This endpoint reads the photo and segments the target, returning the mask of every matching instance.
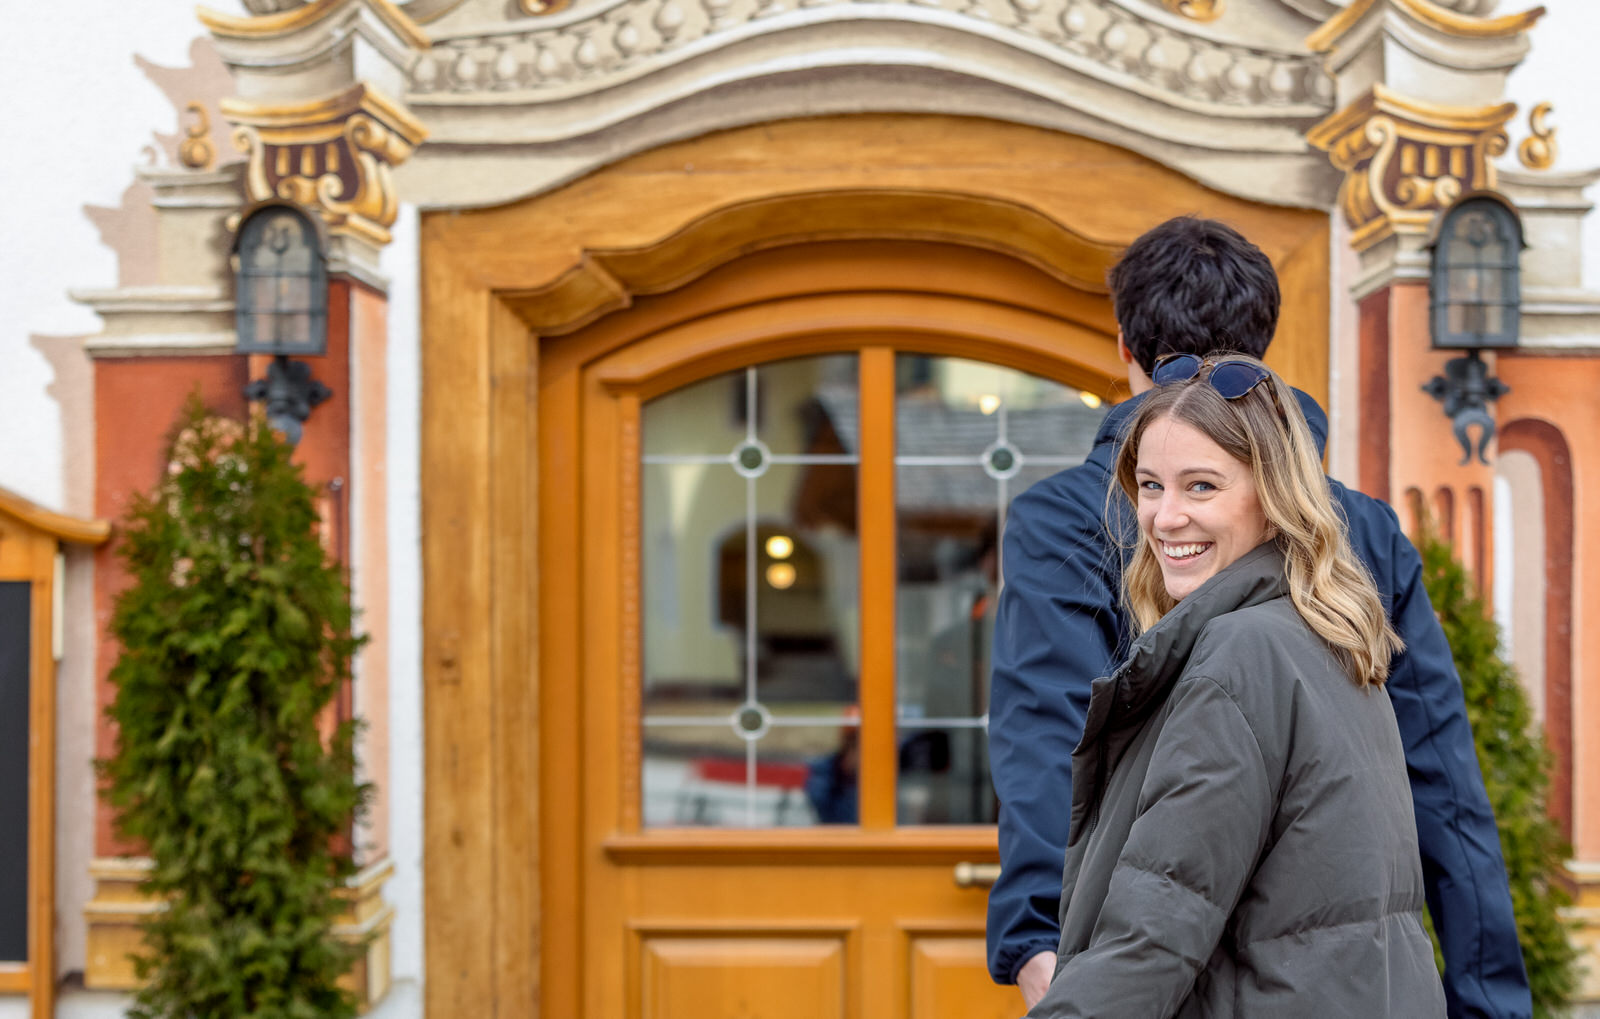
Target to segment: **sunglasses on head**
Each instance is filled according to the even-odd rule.
[[[1212,363],[1206,380],[1217,393],[1227,400],[1238,400],[1270,377],[1270,372],[1263,366],[1248,361],[1223,358]],[[1201,356],[1189,353],[1176,353],[1163,356],[1156,363],[1151,377],[1156,386],[1163,386],[1187,382],[1197,377],[1206,368],[1206,361]]]
[[[1204,380],[1221,396],[1228,401],[1238,400],[1271,378],[1271,372],[1260,364],[1244,360],[1224,357],[1210,363],[1210,369]],[[1151,378],[1155,385],[1163,386],[1187,382],[1196,378],[1207,368],[1206,358],[1190,353],[1173,353],[1159,358],[1154,366]],[[1280,417],[1287,423],[1287,417],[1274,386],[1268,385],[1266,389]]]

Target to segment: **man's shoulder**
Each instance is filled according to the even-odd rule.
[[[1058,471],[1034,483],[1014,498],[1011,504],[1011,512],[1047,513],[1091,507],[1097,515],[1102,512],[1110,479],[1104,468],[1093,461],[1087,461]]]
[[[1103,529],[1108,482],[1104,471],[1090,461],[1057,472],[1033,484],[1011,501],[1006,516],[1006,533],[1009,540],[1031,536],[1055,542],[1068,535],[1077,540],[1089,533],[1099,534]]]
[[[1351,548],[1365,564],[1386,604],[1392,606],[1397,596],[1412,589],[1416,583],[1417,552],[1402,527],[1395,511],[1388,503],[1329,479],[1331,491],[1345,518]]]
[[[1388,503],[1329,478],[1330,491],[1336,503],[1345,514],[1353,545],[1368,542],[1386,544],[1395,537],[1403,534],[1397,514]]]

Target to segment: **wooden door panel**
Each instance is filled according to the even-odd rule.
[[[641,1019],[704,1019],[723,1016],[729,1019],[843,1019],[847,1011],[846,944],[839,937],[646,937],[642,948]]]
[[[994,985],[987,972],[985,938],[979,933],[965,936],[935,935],[912,935],[910,947],[910,1001],[909,1019],[1016,1019],[1024,1010],[1022,997],[1015,987]]]

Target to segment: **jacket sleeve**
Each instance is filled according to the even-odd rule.
[[[1255,732],[1226,690],[1208,678],[1182,678],[1171,693],[1172,712],[1159,734],[1140,794],[1139,811],[1115,865],[1089,946],[1062,964],[1045,996],[1029,1015],[1031,1019],[1155,1019],[1174,1015],[1192,991],[1196,979],[1220,943],[1227,922],[1250,879],[1270,832],[1277,787],[1267,760],[1281,761],[1281,753],[1271,748],[1264,755]]]
[[[991,773],[999,802],[999,848],[1003,867],[988,899],[987,944],[990,973],[997,983],[1014,983],[1021,965],[1040,951],[1055,951],[1059,940],[1059,908],[1071,796],[1071,752],[1080,738],[1092,680],[1110,672],[1119,639],[1117,577],[1107,558],[1116,554],[1104,537],[1099,513],[1061,498],[1053,498],[1039,485],[1014,501],[1007,519],[1002,550],[1003,587],[997,610],[993,647],[989,723]]]
[[[1421,559],[1388,506],[1375,503],[1351,513],[1382,512],[1377,522],[1387,535],[1356,543],[1358,553],[1369,554],[1362,544],[1386,554],[1387,562],[1370,562],[1386,596],[1391,598],[1391,618],[1407,649],[1393,662],[1387,685],[1404,745],[1418,831],[1428,905],[1445,958],[1444,982],[1450,1019],[1526,1019],[1533,1011],[1496,824],[1487,796],[1453,656],[1421,581]]]

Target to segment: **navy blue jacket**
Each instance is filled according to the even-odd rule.
[[[1130,636],[1119,603],[1121,556],[1103,524],[1119,433],[1139,401],[1136,396],[1109,412],[1086,462],[1041,481],[1013,500],[1006,520],[1002,559],[1004,582],[998,606],[993,647],[989,733],[992,776],[1000,802],[999,837],[1002,871],[989,896],[987,933],[990,974],[1000,983],[1014,983],[1021,965],[1039,951],[1056,951],[1059,934],[1057,918],[1071,798],[1071,754],[1081,735],[1092,680],[1113,671]],[[1450,1016],[1526,1019],[1532,1010],[1496,825],[1487,799],[1452,655],[1421,582],[1421,560],[1389,506],[1329,479],[1333,494],[1348,520],[1352,546],[1371,571],[1406,650],[1393,661],[1387,687],[1404,745],[1414,803],[1428,904],[1446,958],[1445,986]],[[1320,447],[1326,444],[1327,417],[1309,396],[1299,398]]]

